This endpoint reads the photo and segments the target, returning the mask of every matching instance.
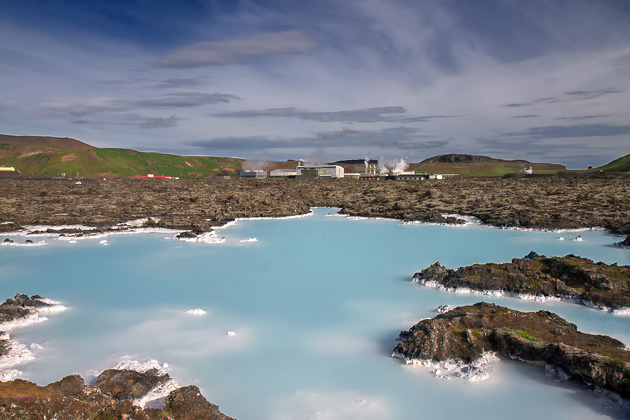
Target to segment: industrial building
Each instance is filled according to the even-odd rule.
[[[242,178],[257,178],[255,179],[267,178],[267,172],[262,170],[250,170],[246,171],[240,171],[239,173],[239,177]]]
[[[403,172],[397,175],[373,175],[365,173],[355,177],[359,180],[377,180],[394,180],[413,181],[434,180],[438,180],[450,178],[459,177],[459,174],[437,174],[421,173],[407,172]]]
[[[298,176],[314,178],[326,177],[333,178],[344,178],[344,170],[342,166],[336,165],[301,165],[296,168]]]
[[[269,177],[287,177],[292,178],[297,177],[298,173],[297,169],[276,169],[269,172]]]

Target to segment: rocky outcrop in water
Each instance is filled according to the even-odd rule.
[[[165,399],[163,409],[149,408],[144,409],[133,404],[132,399],[143,391],[134,386],[140,384],[145,387],[148,376],[137,372],[129,371],[104,371],[96,386],[86,386],[82,378],[77,375],[68,376],[60,381],[44,386],[39,386],[31,382],[19,379],[7,382],[0,382],[0,418],[5,419],[35,420],[48,419],[66,420],[119,419],[152,420],[231,420],[231,418],[221,413],[216,405],[209,403],[201,394],[196,386],[180,388],[171,392]],[[134,383],[127,387],[122,383],[129,379]],[[125,389],[117,393],[112,389]],[[145,376],[141,380],[138,375]]]
[[[7,299],[4,303],[0,304],[0,358],[8,354],[10,347],[10,342],[7,335],[1,334],[3,324],[25,318],[37,312],[43,308],[49,307],[52,305],[42,300],[42,296],[36,295],[29,297],[28,295],[18,294],[12,299]]]
[[[119,401],[130,399],[137,399],[142,397],[159,384],[165,384],[170,378],[168,374],[160,375],[157,371],[153,369],[146,372],[139,372],[127,369],[108,369],[99,374],[95,384],[103,393]]]
[[[421,321],[408,330],[401,332],[393,354],[408,361],[415,360],[429,360],[437,362],[450,360],[470,363],[481,358],[484,352],[496,352],[520,360],[534,363],[551,365],[564,371],[567,376],[581,379],[588,384],[612,390],[624,397],[630,397],[630,351],[625,350],[623,343],[609,336],[586,334],[578,331],[575,325],[548,311],[522,312],[483,302],[474,305],[458,307],[434,318]]]
[[[616,245],[627,248],[630,248],[630,235],[628,235],[624,240],[617,243],[616,244]]]
[[[185,239],[193,239],[204,233],[203,230],[199,229],[192,229],[194,230],[187,231],[181,232],[174,237],[178,240]]]
[[[630,266],[610,265],[571,255],[560,257],[544,257],[533,252],[521,259],[515,258],[510,263],[494,264],[496,263],[476,264],[456,269],[447,269],[438,262],[414,275],[412,281],[432,286],[442,287],[453,290],[465,288],[481,292],[499,292],[508,294],[568,299],[604,309],[618,310],[630,307]]]

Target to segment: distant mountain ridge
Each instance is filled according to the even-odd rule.
[[[494,158],[486,156],[465,154],[446,154],[428,158],[420,162],[421,164],[436,163],[490,163],[494,164],[513,163],[531,164],[531,162],[524,160],[507,160]]]
[[[493,158],[488,156],[465,154],[446,154],[428,158],[416,164],[410,164],[410,169],[423,172],[444,173],[456,173],[464,177],[469,177],[502,176],[522,172],[531,168],[534,174],[551,174],[561,172],[565,172],[566,168],[562,165],[549,163],[535,163],[524,160],[508,160]]]
[[[206,177],[219,174],[235,174],[241,167],[242,160],[234,158],[202,156],[185,156],[148,152],[139,152],[131,149],[113,148],[98,148],[78,140],[70,138],[35,136],[0,135],[0,165],[14,167],[23,174],[51,176],[60,176],[64,173],[68,176],[87,176],[122,177],[144,175],[150,173],[182,177]]]

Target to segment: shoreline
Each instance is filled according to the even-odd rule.
[[[15,330],[27,327],[34,324],[43,322],[49,320],[45,315],[49,315],[65,311],[69,308],[56,301],[35,296],[30,299],[24,295],[17,294],[16,299],[26,297],[26,302],[33,302],[33,304],[28,306],[25,303],[20,306],[7,302],[0,304],[3,319],[10,318],[0,323],[0,381],[6,381],[18,378],[23,372],[15,368],[20,365],[35,359],[35,356],[31,350],[38,350],[42,348],[38,343],[32,343],[29,345],[22,343],[11,337],[9,333]]]
[[[43,314],[53,314],[69,309],[59,302],[36,295],[31,297],[19,294],[13,299],[9,299],[0,305],[2,319],[15,318],[0,323],[0,397],[0,413],[39,415],[47,410],[55,410],[50,414],[57,418],[73,418],[78,412],[82,415],[95,410],[111,410],[111,407],[120,404],[119,410],[133,415],[146,410],[178,410],[179,414],[194,413],[215,416],[210,418],[232,420],[218,411],[218,407],[208,402],[195,386],[182,387],[168,373],[168,363],[161,364],[155,359],[142,362],[127,355],[119,358],[119,362],[110,368],[89,371],[89,384],[85,386],[83,378],[76,374],[72,374],[55,383],[40,386],[20,378],[23,372],[16,367],[37,359],[31,350],[39,350],[44,347],[36,343],[28,345],[11,338],[8,332],[48,320]],[[171,400],[183,392],[186,407],[173,407]],[[55,404],[56,398],[62,412],[72,406],[68,417],[59,416],[59,408],[51,408],[51,404]],[[20,408],[16,403],[29,403]],[[124,406],[125,401],[130,401],[130,406]],[[12,393],[17,393],[18,397],[11,397]]]
[[[470,381],[484,380],[490,376],[486,370],[492,370],[492,365],[500,360],[499,355],[513,360],[546,367],[546,371],[554,371],[557,378],[563,381],[572,378],[581,379],[588,387],[606,389],[616,394],[623,399],[630,397],[630,389],[625,378],[629,371],[630,353],[621,341],[609,336],[583,333],[573,324],[554,313],[546,311],[524,312],[485,302],[479,302],[473,305],[459,306],[419,322],[406,331],[401,331],[391,356],[409,365],[420,365],[432,369],[435,376],[439,378],[461,377]]]
[[[573,255],[547,257],[532,251],[523,258],[513,258],[510,262],[475,264],[449,269],[436,262],[413,275],[411,282],[451,293],[468,294],[475,294],[500,297],[505,296],[526,300],[545,301],[563,301],[596,309],[620,316],[630,316],[630,266],[604,263]]]
[[[342,209],[338,207],[328,207],[312,206],[307,213],[295,215],[281,216],[263,216],[241,217],[228,221],[221,225],[212,226],[206,231],[193,238],[178,238],[176,234],[189,231],[185,229],[154,227],[144,226],[148,221],[160,219],[151,216],[141,219],[134,219],[114,225],[105,227],[99,227],[84,225],[69,225],[65,224],[55,225],[24,225],[21,230],[3,232],[0,236],[37,237],[46,237],[70,241],[105,238],[109,236],[132,234],[171,234],[175,235],[174,239],[184,242],[224,243],[222,238],[215,239],[202,237],[201,240],[196,240],[203,235],[212,234],[217,231],[229,228],[241,221],[274,220],[300,219],[314,215],[314,209],[339,209],[336,213],[327,214],[326,216],[340,217],[351,221],[372,220],[379,220],[409,225],[439,226],[461,228],[472,226],[494,229],[518,231],[522,232],[563,233],[574,233],[594,231],[606,231],[607,235],[621,238],[625,235],[613,234],[605,228],[597,226],[591,227],[553,229],[549,228],[536,228],[508,227],[489,225],[473,216],[454,214],[443,214],[442,216],[456,219],[462,223],[419,221],[409,221],[393,218],[374,216],[354,216],[342,213]],[[0,246],[39,246],[46,245],[46,241],[27,243],[8,242],[0,242]],[[578,237],[566,240],[580,240],[579,234]],[[565,240],[565,238],[561,237],[556,240]],[[618,246],[617,242],[610,245]]]
[[[533,229],[555,231],[598,228],[619,235],[630,235],[630,201],[627,183],[628,177],[595,178],[553,177],[537,179],[454,179],[418,182],[393,181],[377,183],[352,180],[244,180],[184,179],[172,182],[128,180],[96,181],[87,185],[80,185],[28,180],[0,180],[0,232],[15,232],[23,227],[37,225],[46,226],[82,225],[94,230],[123,225],[138,227],[130,222],[150,219],[149,226],[181,230],[196,229],[206,231],[239,219],[304,216],[314,207],[332,207],[340,209],[340,214],[352,217],[379,217],[413,223],[422,222],[458,224],[474,218],[485,225],[500,228]]]
[[[514,293],[498,290],[477,290],[466,287],[448,287],[438,283],[437,281],[425,280],[418,280],[412,277],[411,282],[417,284],[427,287],[433,288],[448,293],[477,295],[495,297],[506,297],[524,300],[530,300],[538,302],[562,302],[581,305],[596,310],[609,313],[616,316],[630,317],[630,307],[612,308],[601,305],[597,305],[590,302],[585,302],[580,299],[572,297],[561,297],[529,294],[525,293]]]

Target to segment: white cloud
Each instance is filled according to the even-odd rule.
[[[556,138],[553,143],[523,138],[521,149],[487,142],[502,133],[525,132],[535,127],[574,126],[593,116],[589,123],[623,127],[630,118],[630,36],[612,7],[582,1],[562,16],[554,5],[524,7],[512,2],[487,2],[478,12],[488,14],[484,25],[475,19],[475,10],[458,10],[452,2],[390,2],[368,0],[310,4],[306,7],[241,5],[217,18],[201,15],[186,24],[192,29],[175,41],[185,46],[172,52],[172,45],[147,45],[103,34],[87,34],[82,42],[58,42],[38,27],[24,25],[0,28],[0,38],[6,40],[0,70],[4,88],[0,119],[5,133],[71,136],[98,146],[123,147],[189,153],[196,150],[194,144],[205,143],[204,154],[219,154],[228,149],[212,149],[213,145],[226,145],[236,138],[239,157],[255,156],[266,150],[273,159],[294,158],[323,143],[332,159],[359,158],[372,151],[388,158],[408,153],[414,162],[439,153],[493,154],[497,157],[535,159],[564,163],[571,154],[579,166],[586,161],[576,156],[593,155],[603,162],[627,153],[616,137],[591,137],[588,143],[571,137]],[[537,32],[510,30],[511,25],[520,28],[538,28]],[[508,23],[498,18],[514,7]],[[587,24],[572,30],[572,19]],[[198,42],[217,38],[217,32],[225,36],[223,41]],[[576,150],[562,150],[562,144],[575,146]]]
[[[287,32],[268,33],[245,38],[222,41],[212,41],[197,43],[183,47],[169,54],[156,62],[157,67],[174,68],[191,68],[225,64],[244,61],[253,58],[272,55],[301,53],[311,50],[315,45],[313,41],[303,33],[298,31],[285,31]]]

